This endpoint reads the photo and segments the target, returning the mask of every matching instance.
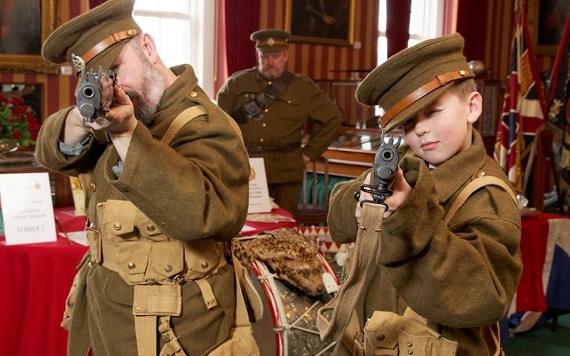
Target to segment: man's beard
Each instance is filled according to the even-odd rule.
[[[130,98],[134,105],[135,117],[140,121],[147,126],[152,122],[157,111],[160,100],[166,88],[165,80],[152,65],[149,64],[144,67],[142,92],[131,90],[126,92]]]

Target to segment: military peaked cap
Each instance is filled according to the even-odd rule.
[[[369,106],[378,105],[385,111],[381,119],[383,125],[388,132],[436,100],[441,94],[455,82],[468,78],[474,77],[463,54],[464,40],[460,34],[455,33],[450,35],[424,41],[412,47],[403,50],[394,55],[367,75],[357,88],[355,95],[359,102]]]
[[[132,16],[134,0],[108,0],[102,4],[74,18],[57,28],[44,42],[41,53],[46,61],[54,63],[72,63],[72,54],[79,56],[84,60],[87,69],[98,69],[98,67],[108,70],[128,40],[140,33],[141,29],[134,20]]]
[[[254,32],[250,35],[250,40],[256,42],[256,47],[260,52],[264,53],[268,53],[281,51],[287,49],[288,45],[288,41],[290,36],[289,32],[277,29],[265,29]]]

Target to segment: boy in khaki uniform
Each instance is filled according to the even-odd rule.
[[[405,141],[409,146],[399,164],[399,169],[393,183],[393,194],[385,200],[389,210],[385,213],[373,281],[366,292],[364,301],[356,306],[356,313],[363,324],[375,310],[390,311],[402,315],[407,306],[436,326],[444,337],[459,342],[458,355],[489,355],[495,352],[485,339],[484,328],[495,323],[505,315],[515,292],[521,272],[520,249],[520,217],[517,205],[508,192],[498,186],[485,186],[471,195],[447,225],[444,216],[462,188],[478,176],[489,175],[509,182],[496,162],[486,155],[481,136],[471,127],[481,114],[482,102],[463,54],[463,39],[458,33],[423,42],[400,52],[370,73],[357,89],[356,98],[364,104],[381,106],[386,112],[381,119],[387,132],[399,126],[403,131]],[[338,242],[354,241],[362,209],[353,196],[364,182],[370,182],[371,173],[367,172],[354,180],[338,184],[332,194],[328,221],[332,238]],[[348,354],[348,349],[340,342],[336,354]],[[399,345],[412,354],[414,345]],[[361,192],[360,201],[370,199],[371,195]]]
[[[39,162],[54,171],[73,176],[79,175],[87,196],[88,236],[91,251],[81,265],[68,302],[64,324],[69,331],[68,355],[85,355],[90,347],[92,355],[207,355],[231,337],[237,303],[234,270],[224,257],[224,244],[240,232],[247,211],[249,164],[238,128],[226,114],[213,104],[197,83],[197,79],[190,64],[169,68],[162,63],[151,36],[143,33],[132,17],[134,0],[110,0],[64,24],[53,32],[43,45],[42,54],[46,60],[56,63],[85,63],[85,68],[75,67],[79,72],[110,68],[115,72],[114,99],[109,111],[91,122],[82,117],[76,106],[63,109],[49,117],[42,126],[35,153]]]
[[[250,157],[263,157],[265,166],[270,196],[282,207],[292,212],[297,211],[303,176],[304,164],[311,160],[317,160],[336,137],[341,123],[341,114],[339,109],[311,79],[301,74],[291,74],[287,69],[289,32],[275,29],[266,29],[252,33],[250,37],[256,44],[258,66],[234,73],[226,82],[217,95],[218,105],[239,123]],[[285,88],[268,107],[262,109],[258,116],[242,119],[239,108],[256,98],[271,85],[276,86],[278,81],[283,81]],[[304,137],[307,121],[313,125],[311,134],[305,146],[301,148],[301,142]],[[285,76],[291,79],[285,81]]]

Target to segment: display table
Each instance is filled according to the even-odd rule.
[[[66,355],[67,332],[59,325],[63,315],[65,301],[79,262],[87,250],[87,246],[79,245],[59,236],[57,242],[9,246],[5,245],[4,238],[0,236],[0,283],[2,291],[0,295],[0,355],[21,356],[35,355],[50,356],[59,356]],[[259,221],[246,221],[243,234],[250,235],[277,228],[296,226],[290,213],[283,209],[273,209],[274,220],[269,216],[265,219],[257,217]],[[84,230],[85,216],[75,216],[72,208],[56,208],[55,213],[57,232],[68,232]]]
[[[516,297],[516,312],[535,311],[544,311],[551,308],[570,310],[570,217],[554,214],[542,213],[537,215],[523,216],[522,221],[521,252],[523,263],[523,270]]]

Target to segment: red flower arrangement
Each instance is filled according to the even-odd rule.
[[[35,144],[41,124],[35,112],[21,97],[15,96],[8,97],[0,94],[0,140],[13,140],[18,142],[21,147],[26,147]]]

